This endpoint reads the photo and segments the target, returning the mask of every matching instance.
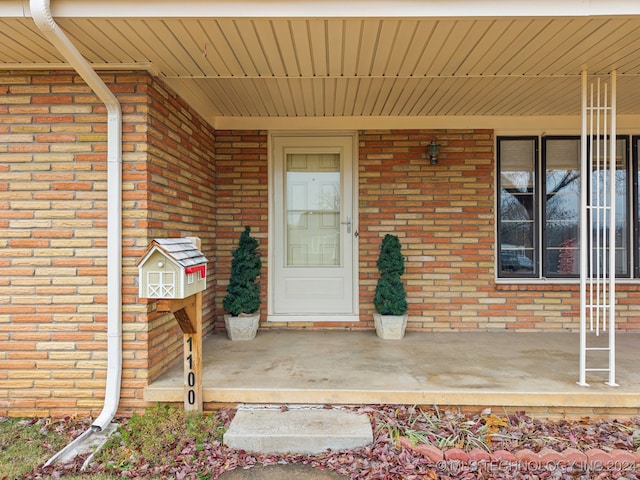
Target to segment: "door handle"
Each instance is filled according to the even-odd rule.
[[[343,224],[347,225],[347,233],[350,234],[352,230],[352,223],[351,216],[347,216],[345,222],[341,222],[341,224]]]

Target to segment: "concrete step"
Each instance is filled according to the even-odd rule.
[[[255,466],[249,469],[239,468],[232,470],[225,471],[222,475],[218,477],[218,480],[345,480],[350,477],[338,474],[328,469],[323,470],[300,464],[292,463],[291,464],[281,465]]]
[[[290,453],[313,454],[322,453],[328,449],[335,450],[350,449],[373,443],[373,434],[371,424],[368,416],[337,409],[307,408],[292,408],[284,411],[279,408],[250,408],[238,407],[236,414],[223,438],[224,444],[232,448],[261,453]]]

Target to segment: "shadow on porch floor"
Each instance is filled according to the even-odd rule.
[[[640,415],[640,370],[637,366],[640,334],[617,334],[616,387],[606,386],[606,373],[588,372],[587,377],[590,387],[579,387],[579,335],[575,333],[485,333],[479,332],[429,333],[408,332],[400,341],[379,340],[373,331],[262,331],[251,341],[232,342],[222,333],[205,338],[203,349],[203,394],[205,403],[314,404],[409,404],[462,406],[474,410],[486,407],[559,415],[565,414],[598,415],[615,414]],[[182,402],[184,393],[182,363],[145,388],[144,397],[147,401]],[[601,357],[598,362],[588,361],[589,368],[606,366],[606,357]],[[598,360],[594,355],[603,353],[593,352],[587,359]],[[596,339],[601,342],[607,339],[602,336]]]

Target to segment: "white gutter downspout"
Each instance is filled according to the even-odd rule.
[[[107,277],[107,372],[105,398],[102,412],[93,423],[91,429],[95,431],[102,431],[108,426],[116,414],[120,396],[122,361],[122,202],[122,117],[120,105],[115,96],[54,21],[50,7],[50,0],[30,0],[31,15],[37,27],[76,71],[105,105],[108,113],[107,154],[107,200],[108,204],[107,249],[108,272]]]

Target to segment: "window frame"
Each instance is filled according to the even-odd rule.
[[[549,141],[566,139],[582,141],[579,135],[501,135],[496,137],[496,260],[496,279],[501,281],[518,280],[529,280],[574,281],[579,279],[579,274],[559,274],[549,271],[547,263],[547,241],[545,225],[547,212],[546,190],[547,186],[547,145]],[[502,207],[501,142],[505,140],[533,140],[535,147],[534,209],[535,213],[534,224],[534,247],[533,258],[534,266],[533,273],[502,272],[502,236],[503,230]],[[626,181],[627,197],[625,202],[626,230],[626,245],[628,250],[626,270],[627,274],[615,274],[619,278],[640,280],[640,198],[640,135],[627,135],[616,135],[617,141],[624,140],[627,176]],[[587,191],[590,191],[592,179],[588,179]]]
[[[635,278],[640,278],[640,246],[640,191],[639,193],[640,185],[640,164],[640,135],[633,135],[630,142],[631,148],[631,159],[630,157],[632,179],[631,184],[632,192],[630,196],[632,202],[629,214],[632,219],[632,228],[630,228],[630,232],[633,236],[630,243],[632,249],[631,269]]]
[[[549,236],[546,227],[548,209],[547,186],[547,153],[549,141],[564,141],[569,140],[573,141],[577,140],[580,149],[581,135],[551,135],[542,137],[542,142],[540,162],[539,204],[538,206],[541,212],[540,217],[540,227],[541,235],[538,270],[539,268],[541,278],[558,279],[570,279],[579,278],[579,272],[575,274],[562,274],[550,271],[548,262],[546,260],[550,249],[547,243]],[[578,209],[578,242],[580,238],[580,203]],[[581,176],[581,171],[580,158],[578,158],[578,170]],[[580,182],[583,180],[579,177]]]
[[[627,258],[626,274],[616,273],[616,278],[637,278],[633,271],[634,246],[635,238],[634,232],[637,221],[634,216],[635,211],[631,203],[633,198],[634,192],[630,190],[633,188],[632,181],[637,175],[637,171],[633,167],[633,163],[630,156],[630,151],[631,139],[629,135],[616,135],[616,142],[623,140],[625,148],[627,176],[626,181],[627,197],[625,203],[625,215],[627,223],[626,227],[626,245],[629,250]]]
[[[528,136],[500,136],[496,137],[497,145],[497,210],[497,237],[496,241],[497,249],[497,270],[499,278],[522,279],[520,278],[533,279],[540,278],[539,266],[540,242],[540,227],[539,191],[536,185],[540,172],[540,137],[533,135]],[[525,274],[512,272],[510,273],[503,273],[502,266],[502,230],[503,226],[502,217],[502,198],[501,193],[502,189],[501,174],[501,140],[516,141],[534,141],[534,164],[533,171],[534,175],[533,198],[534,210],[533,229],[533,260],[534,267],[532,272]]]

